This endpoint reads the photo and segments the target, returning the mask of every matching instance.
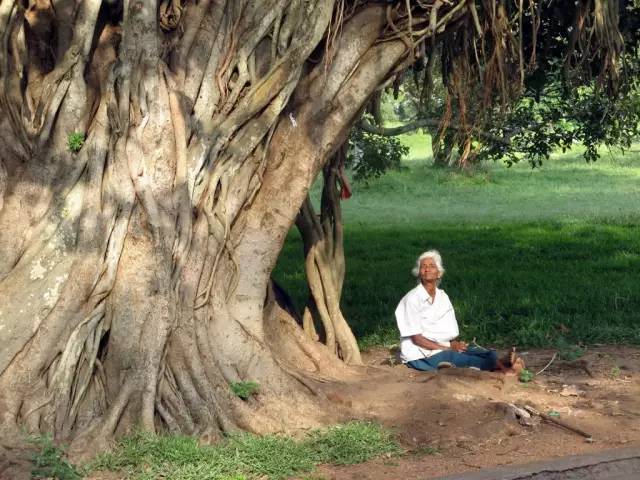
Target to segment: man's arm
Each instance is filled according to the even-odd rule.
[[[448,346],[439,343],[428,339],[420,334],[410,336],[413,343],[419,347],[424,348],[428,350],[445,350],[449,348]]]
[[[447,350],[449,349],[461,352],[465,351],[467,347],[467,343],[453,340],[450,347],[428,339],[420,334],[410,336],[413,343],[418,346],[430,350]]]

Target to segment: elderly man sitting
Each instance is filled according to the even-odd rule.
[[[438,287],[444,273],[441,255],[437,250],[430,250],[420,255],[413,270],[413,274],[418,277],[419,283],[402,298],[395,312],[397,323],[401,338],[401,356],[403,363],[414,369],[428,371],[446,367],[467,367],[484,370],[504,369],[503,363],[498,360],[496,352],[478,347],[469,347],[465,342],[454,340],[460,335],[453,307],[446,293]]]

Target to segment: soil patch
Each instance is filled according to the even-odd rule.
[[[596,345],[589,348],[581,358],[571,361],[557,359],[530,383],[521,383],[513,376],[463,369],[449,369],[434,373],[419,372],[400,365],[392,365],[392,356],[387,349],[376,349],[365,353],[366,373],[356,381],[325,385],[328,398],[335,404],[336,414],[344,420],[361,419],[378,422],[394,432],[408,454],[402,456],[377,459],[363,464],[347,466],[320,466],[315,473],[304,478],[389,480],[439,477],[507,465],[520,465],[537,461],[626,447],[640,448],[640,348]],[[508,409],[506,404],[529,405],[542,413],[549,414],[592,435],[592,441],[556,425],[534,421],[528,426],[521,425]],[[31,451],[14,451],[0,444],[0,478],[28,479]],[[530,371],[537,372],[548,364],[555,350],[531,350],[522,354]],[[104,480],[120,478],[119,473],[99,472],[90,478]]]
[[[324,466],[319,469],[319,476],[331,479],[422,479],[504,465],[524,464],[535,461],[622,447],[640,446],[640,383],[640,348],[615,346],[596,346],[588,349],[581,358],[571,361],[556,359],[544,372],[529,383],[521,383],[515,377],[463,369],[450,369],[434,373],[417,372],[402,365],[389,366],[391,358],[388,349],[377,349],[367,352],[364,357],[375,379],[348,384],[332,393],[335,399],[351,407],[354,417],[377,421],[394,431],[409,454],[403,457],[385,458],[354,466]],[[542,421],[523,427],[503,405],[509,404],[528,405],[591,434],[591,440],[558,426]],[[542,369],[554,355],[554,350],[532,350],[521,353],[526,360],[528,368],[535,373]]]

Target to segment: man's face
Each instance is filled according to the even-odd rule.
[[[422,283],[431,282],[437,281],[440,277],[440,273],[433,258],[426,258],[421,261],[420,266],[419,275],[420,273],[420,279]]]

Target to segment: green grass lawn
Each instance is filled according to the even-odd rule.
[[[367,184],[355,184],[353,197],[344,203],[347,273],[342,301],[343,310],[362,346],[395,344],[397,336],[393,311],[401,296],[416,283],[409,273],[418,254],[431,247],[441,250],[447,272],[442,284],[454,303],[463,337],[490,345],[553,346],[559,342],[586,343],[640,343],[640,154],[638,148],[624,156],[606,154],[596,163],[586,164],[578,150],[554,157],[535,170],[525,163],[508,168],[501,164],[487,165],[468,174],[433,168],[424,157],[430,152],[428,141],[415,135],[404,137],[411,151],[401,171],[395,171]],[[306,297],[301,241],[296,230],[289,235],[274,276],[292,295],[300,308]]]

